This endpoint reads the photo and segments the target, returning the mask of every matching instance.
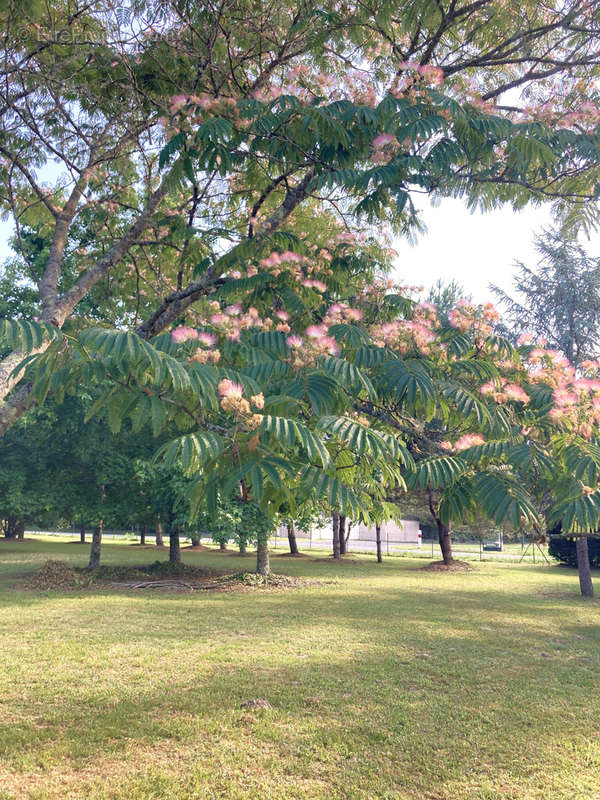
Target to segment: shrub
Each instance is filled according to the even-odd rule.
[[[573,567],[577,567],[577,562],[575,537],[571,536],[553,535],[550,538],[549,553],[552,557],[561,562]],[[590,564],[591,568],[600,568],[600,535],[588,535],[588,549]]]

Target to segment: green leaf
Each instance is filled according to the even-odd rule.
[[[461,458],[454,456],[433,456],[416,462],[413,472],[408,475],[407,482],[409,487],[414,487],[437,489],[449,487],[457,481],[467,471],[468,466]]]
[[[311,460],[319,460],[323,468],[328,468],[331,464],[331,459],[329,453],[319,437],[299,421],[281,417],[265,415],[258,430],[262,434],[267,434],[273,437],[279,444],[290,448],[297,445],[303,448]]]
[[[168,468],[179,463],[188,475],[198,471],[208,463],[213,462],[221,456],[225,448],[224,442],[218,434],[206,431],[183,435],[163,445],[156,453],[155,460],[162,459]]]

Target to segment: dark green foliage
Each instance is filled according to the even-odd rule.
[[[548,554],[558,561],[572,567],[577,568],[576,540],[575,537],[552,535],[550,539]],[[587,538],[590,566],[593,568],[600,568],[600,536],[590,534]]]

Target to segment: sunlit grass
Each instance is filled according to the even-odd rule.
[[[419,569],[423,562],[397,557],[377,566],[371,554],[341,565],[273,557],[275,570],[334,581],[293,591],[173,595],[111,592],[33,593],[13,589],[16,579],[53,557],[84,565],[88,546],[48,540],[23,543],[0,542],[0,800],[66,800],[246,800],[262,798],[485,800],[589,800],[600,796],[600,710],[596,699],[600,659],[599,603],[580,599],[575,572],[564,568],[483,563],[467,574],[426,573]],[[104,563],[146,564],[165,552],[112,543],[104,548]],[[183,558],[193,563],[252,569],[254,559],[185,549]],[[240,702],[260,696],[271,702],[272,710],[241,710]]]

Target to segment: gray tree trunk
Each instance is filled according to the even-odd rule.
[[[297,544],[295,530],[293,521],[287,521],[287,533],[290,551],[291,555],[297,555],[299,552]]]
[[[449,526],[444,524],[440,519],[437,519],[438,535],[439,542],[442,554],[443,561],[445,565],[449,565],[453,560],[451,536]]]
[[[344,555],[347,553],[346,534],[346,515],[339,515],[339,541],[340,555]]]
[[[581,594],[586,597],[593,597],[593,587],[589,560],[588,541],[587,536],[577,536],[576,542],[577,561]]]
[[[172,527],[169,532],[169,562],[175,564],[181,563],[180,542],[180,536],[178,527]]]
[[[156,546],[160,547],[164,546],[163,529],[162,521],[157,517],[155,530],[156,542]]]
[[[270,574],[270,561],[267,538],[262,536],[259,536],[257,544],[257,570],[258,574],[265,576]]]
[[[339,528],[339,514],[334,512],[332,515],[332,528],[333,550],[333,559],[340,559],[340,551]]]
[[[103,522],[101,519],[93,531],[88,568],[90,570],[95,570],[99,568],[101,556],[101,548],[103,529]]]
[[[382,564],[382,557],[381,534],[381,525],[376,524],[376,536],[377,558],[377,562]]]

